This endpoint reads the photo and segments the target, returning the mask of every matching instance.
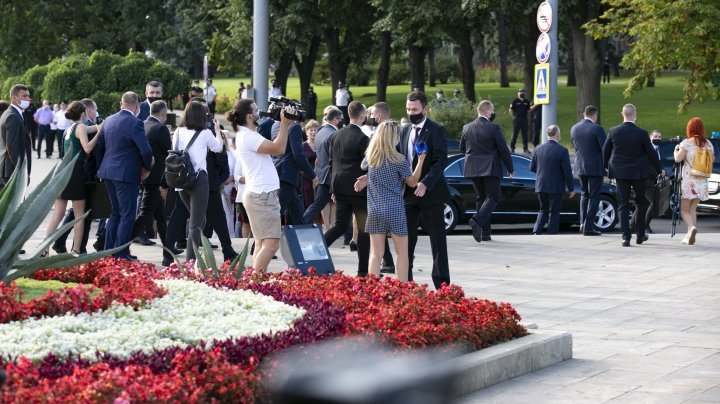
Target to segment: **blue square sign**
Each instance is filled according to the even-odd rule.
[[[542,64],[535,64],[534,85],[534,104],[548,104],[550,100],[549,93],[549,64],[546,63]]]

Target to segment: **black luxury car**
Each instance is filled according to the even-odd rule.
[[[501,182],[501,199],[493,213],[492,224],[511,224],[534,223],[536,219],[539,207],[538,199],[534,189],[536,174],[530,171],[531,158],[522,155],[512,154],[515,173],[513,178],[504,177]],[[458,224],[466,224],[470,218],[476,211],[476,197],[471,180],[463,177],[465,154],[456,154],[448,157],[448,162],[444,173],[450,189],[451,199],[445,206],[445,220],[447,233],[451,233]],[[600,231],[608,231],[614,228],[618,221],[616,188],[606,180],[602,192],[600,206],[595,224]],[[575,190],[577,194],[571,199],[563,197],[561,216],[561,226],[568,227],[579,223],[580,185],[579,179],[575,179]]]

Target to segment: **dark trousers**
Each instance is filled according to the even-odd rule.
[[[204,233],[209,239],[214,231],[217,235],[222,247],[223,256],[226,260],[236,255],[236,253],[232,246],[224,209],[222,205],[221,195],[218,189],[209,192],[207,209],[206,214],[206,223]]]
[[[533,231],[534,233],[541,234],[542,230],[546,223],[548,224],[547,231],[548,234],[556,234],[559,232],[560,218],[560,210],[562,198],[562,193],[555,193],[537,192],[540,206],[536,222]]]
[[[200,170],[195,184],[192,188],[179,191],[179,195],[182,202],[190,213],[189,218],[188,240],[186,254],[186,260],[194,260],[196,256],[194,249],[196,248],[199,250],[201,246],[201,234],[205,224],[208,205],[209,191],[209,186],[207,172]]]
[[[66,130],[61,129],[57,129],[55,132],[55,136],[57,140],[59,155],[60,158],[63,158],[65,153],[64,150],[63,139],[64,131]]]
[[[311,224],[317,217],[330,200],[331,196],[330,193],[330,189],[329,185],[323,184],[319,184],[315,189],[315,195],[314,200],[310,206],[305,210],[303,217],[303,224]]]
[[[444,203],[427,206],[414,203],[405,205],[406,214],[408,229],[408,250],[409,262],[408,281],[413,280],[413,272],[414,254],[417,242],[418,234],[418,229],[421,220],[425,229],[429,234],[432,258],[432,270],[431,275],[435,288],[439,290],[443,283],[450,284],[450,278],[444,216]]]
[[[528,149],[528,136],[527,138],[528,130],[528,120],[520,118],[515,118],[512,123],[513,127],[513,131],[510,148],[513,152],[517,141],[518,132],[521,132],[522,138],[523,148],[524,150]]]
[[[174,206],[169,219],[166,236],[163,242],[163,247],[170,249],[174,248],[176,242],[180,238],[184,238],[185,230],[189,216],[189,212],[178,196],[178,192],[171,188],[168,192],[168,199],[174,199]],[[164,258],[169,259],[173,259],[167,251],[163,251]]]
[[[278,196],[280,204],[280,212],[282,216],[286,218],[285,223],[291,225],[297,225],[304,224],[303,217],[304,207],[303,203],[298,194],[297,186],[293,184],[283,181],[281,181]]]
[[[55,135],[51,129],[50,130],[50,125],[39,125],[38,130],[37,151],[37,155],[40,159],[41,151],[41,146],[44,139],[46,143],[46,147],[45,152],[47,158],[51,157],[53,150],[54,137]]]
[[[139,210],[140,212],[135,221],[133,232],[133,237],[143,235],[146,228],[152,228],[153,218],[157,224],[157,230],[161,241],[166,238],[167,226],[164,215],[164,206],[159,185],[141,185],[142,191],[141,201]]]
[[[482,229],[483,236],[490,236],[491,230],[491,222],[492,214],[500,198],[501,188],[500,184],[501,180],[500,177],[485,176],[487,177],[475,177],[471,178],[476,195],[476,206],[477,212],[472,216]]]
[[[367,276],[369,259],[370,245],[369,234],[365,232],[365,225],[367,217],[367,198],[364,196],[355,196],[335,194],[336,205],[335,224],[324,235],[327,245],[329,246],[340,237],[344,235],[351,222],[353,214],[356,216],[358,228],[357,252],[359,261],[358,264],[358,276]]]
[[[654,214],[654,198],[656,190],[655,188],[656,180],[654,179],[645,180],[645,198],[647,202],[647,207],[645,219],[645,229],[649,228],[650,223],[653,218]],[[639,209],[636,208],[633,213],[629,223],[630,227],[632,228],[636,227],[638,216]]]
[[[629,224],[629,203],[631,195],[631,189],[634,190],[635,196],[636,209],[638,213],[637,219],[635,223],[635,231],[639,239],[645,236],[645,217],[647,209],[647,201],[645,197],[645,179],[616,179],[617,188],[619,199],[619,210],[621,229],[624,240],[630,240],[632,233]]]
[[[603,180],[603,176],[588,176],[580,175],[581,188],[580,211],[580,223],[584,230],[587,231],[596,230],[594,224],[597,214],[599,206]]]
[[[345,106],[338,106],[338,109],[343,113],[344,123],[346,125],[350,124],[349,123],[349,118],[348,107],[347,105]]]
[[[105,179],[106,187],[111,203],[111,213],[106,228],[105,249],[109,249],[121,246],[129,242],[132,238],[132,233],[136,216],[136,197],[138,190],[138,185],[125,182]],[[127,247],[114,255],[117,258],[129,259],[129,248]]]

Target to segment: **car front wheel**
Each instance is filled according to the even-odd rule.
[[[604,233],[611,230],[616,226],[619,218],[617,205],[609,196],[602,195],[599,203],[599,207],[595,221],[595,228]]]
[[[458,211],[454,203],[450,202],[445,202],[443,210],[443,218],[445,226],[445,230],[446,234],[450,234],[454,230],[458,223],[459,218]],[[421,229],[427,234],[429,234],[427,230],[421,220]]]

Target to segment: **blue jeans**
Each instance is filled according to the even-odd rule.
[[[138,184],[134,184],[125,182],[105,179],[106,187],[111,203],[111,212],[106,227],[105,249],[110,249],[121,246],[127,243],[132,239],[132,235],[137,209],[136,198],[138,191]],[[129,259],[129,246],[114,255],[117,258]]]

